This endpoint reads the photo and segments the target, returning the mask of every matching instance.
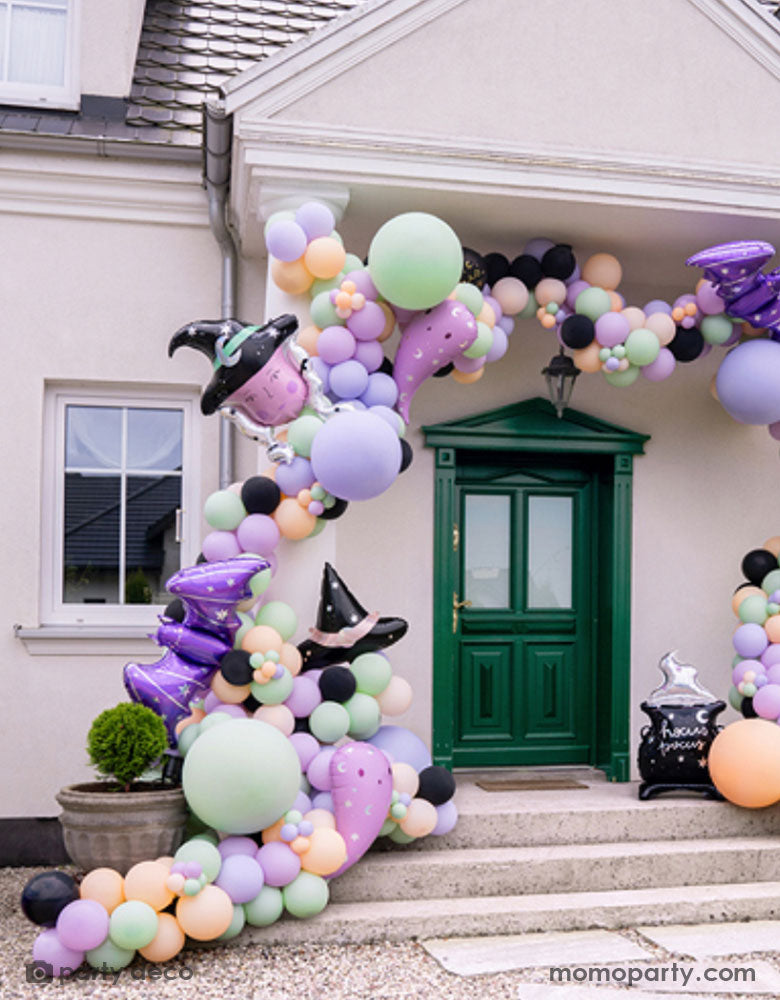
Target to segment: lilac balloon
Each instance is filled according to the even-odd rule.
[[[369,375],[367,387],[361,397],[362,402],[367,406],[385,406],[389,408],[393,407],[398,397],[398,387],[391,376],[383,372],[375,372]]]
[[[620,360],[614,357],[610,357],[604,362],[604,366],[607,371],[612,372],[618,371],[620,367]]]
[[[213,712],[217,712],[237,718],[247,718],[247,711],[239,704],[232,704],[219,702],[211,708],[206,710],[208,715]]]
[[[258,847],[257,843],[249,836],[231,835],[219,842],[217,846],[219,852],[223,860],[234,855],[246,855],[254,858],[256,854]]]
[[[401,448],[397,434],[379,417],[369,411],[338,413],[326,421],[313,440],[311,451],[311,462],[316,478],[327,492],[346,500],[365,500],[380,495],[396,480],[401,464]]]
[[[309,365],[322,382],[322,391],[327,392],[329,388],[329,380],[330,366],[319,356],[312,356],[309,361]]]
[[[284,703],[296,718],[307,718],[311,713],[321,702],[322,698],[319,687],[311,678],[304,674],[293,677],[293,688],[291,693]]]
[[[384,360],[384,352],[381,343],[375,340],[370,341],[362,341],[358,342],[354,353],[354,359],[362,364],[365,368],[367,372],[372,373],[378,370]]]
[[[483,299],[484,303],[490,306],[494,313],[496,324],[503,318],[503,311],[499,302],[491,295],[483,295]]]
[[[540,261],[546,252],[550,249],[555,246],[554,241],[546,238],[537,237],[530,240],[523,249],[523,253],[533,257]]]
[[[732,675],[732,681],[734,685],[738,685],[743,680],[746,673],[752,671],[757,675],[764,673],[764,666],[758,660],[752,659],[746,659],[741,661],[733,668]]]
[[[571,309],[575,309],[576,299],[583,291],[591,287],[589,282],[582,279],[578,279],[567,286],[566,303]]]
[[[265,844],[257,851],[256,860],[263,872],[265,884],[278,888],[288,885],[299,874],[301,867],[300,859],[287,844],[280,841],[272,841]]]
[[[223,861],[214,884],[228,894],[235,905],[245,903],[255,898],[262,888],[264,883],[264,870],[255,858],[242,853],[228,856]]]
[[[276,482],[280,490],[288,496],[296,496],[300,490],[308,488],[315,482],[316,477],[309,460],[297,455],[290,463],[283,462],[278,465],[276,473]]]
[[[91,950],[101,944],[109,933],[109,915],[104,906],[92,899],[79,899],[70,903],[59,913],[56,923],[56,930],[59,940],[63,946],[77,952]]]
[[[231,531],[216,530],[207,534],[202,543],[202,553],[208,562],[220,562],[235,558],[242,550],[235,533]]]
[[[329,365],[335,365],[351,359],[356,349],[356,340],[352,333],[345,326],[333,325],[324,328],[317,339],[317,351],[320,358]]]
[[[331,787],[330,764],[333,757],[336,751],[334,747],[327,747],[319,752],[308,765],[306,773],[307,778],[313,787],[321,791],[329,791]]]
[[[662,347],[658,355],[654,361],[640,369],[642,375],[649,380],[653,382],[659,382],[669,377],[674,371],[676,367],[676,360],[673,354],[666,347]]]
[[[780,420],[780,348],[780,344],[768,339],[757,339],[744,342],[730,351],[722,361],[716,377],[717,396],[724,409],[739,422],[756,425],[764,424],[768,425]]]
[[[648,316],[658,313],[663,313],[670,315],[672,311],[672,307],[666,302],[664,300],[656,299],[657,300],[652,300],[645,304],[642,311]]]
[[[298,811],[303,814],[307,813],[312,807],[312,802],[310,797],[306,793],[300,790],[291,808]]]
[[[378,295],[376,287],[367,268],[360,270],[353,270],[345,275],[345,281],[352,281],[355,285],[357,291],[361,293],[368,299],[375,301]]]
[[[394,432],[400,436],[404,428],[402,419],[397,411],[387,406],[379,405],[371,406],[371,412],[382,419],[392,428]]]
[[[493,362],[499,360],[506,352],[508,348],[508,339],[506,334],[500,326],[493,327],[493,342],[487,354],[483,360],[489,362]]]
[[[289,738],[298,755],[302,771],[306,771],[311,761],[319,752],[321,748],[319,743],[314,736],[306,732],[294,732]],[[307,672],[307,675],[312,672]]]
[[[455,827],[458,817],[458,811],[453,798],[436,807],[437,815],[437,823],[431,833],[437,836],[447,834]]]
[[[515,328],[516,322],[514,317],[510,316],[503,316],[497,325],[502,329],[507,336],[511,335]]]
[[[368,341],[375,340],[383,333],[387,320],[386,315],[376,302],[367,300],[362,308],[354,311],[346,320],[347,326],[358,341]]]
[[[273,518],[266,514],[254,513],[246,516],[239,525],[236,532],[238,541],[244,551],[264,555],[270,554],[279,542],[281,535],[278,527]]]
[[[369,375],[361,363],[355,360],[347,360],[333,366],[330,373],[330,391],[343,399],[359,398],[367,388]]]
[[[607,312],[598,318],[595,323],[595,337],[598,343],[605,347],[611,348],[623,343],[631,331],[629,321],[620,312]]]
[[[360,399],[354,398],[343,398],[334,394],[334,400],[338,405],[338,410],[349,407],[352,411],[365,410],[366,408],[365,404]]]
[[[473,373],[481,369],[484,365],[486,360],[484,356],[477,358],[469,358],[461,355],[453,359],[454,367],[459,371],[466,373]]]
[[[171,747],[177,746],[176,724],[190,713],[190,702],[205,696],[215,670],[213,666],[196,664],[182,658],[171,650],[167,650],[161,659],[150,665],[129,663],[123,669],[124,686],[131,700],[150,708],[163,718],[168,732]]]
[[[767,682],[773,684],[780,684],[780,663],[775,663],[769,667],[766,672]]]
[[[207,714],[217,709],[217,707],[223,704],[218,696],[212,690],[204,697],[203,706],[204,710]]]
[[[284,262],[290,262],[298,260],[305,252],[307,245],[307,235],[299,224],[292,220],[280,220],[273,223],[268,229],[266,236],[267,249],[271,255]]]
[[[320,202],[311,201],[303,204],[298,208],[295,214],[295,221],[301,228],[309,241],[322,237],[326,237],[331,234],[335,226],[335,217],[330,208]]]
[[[392,306],[392,309],[396,317],[399,326],[404,327],[410,323],[412,319],[418,315],[418,310],[410,310],[404,309],[398,306]]]
[[[433,763],[430,752],[425,744],[420,738],[404,727],[392,725],[383,725],[367,742],[390,754],[396,762],[403,762],[411,765],[419,772]]]
[[[780,664],[780,643],[771,643],[760,656],[761,662],[767,671]],[[770,677],[773,683],[780,683],[780,676],[776,682],[774,678]]]
[[[32,956],[34,961],[46,964],[51,967],[51,972],[54,977],[71,975],[83,963],[85,956],[84,951],[69,948],[61,942],[55,928],[49,928],[40,932],[33,943]]]
[[[332,813],[334,812],[334,807],[332,795],[329,791],[322,791],[312,797],[312,808],[325,810]]]
[[[565,283],[568,287],[581,279],[581,269],[579,263],[575,263],[574,269],[567,279],[566,277],[564,284]]]
[[[755,623],[745,623],[738,627],[733,634],[732,642],[735,650],[739,655],[749,658],[761,657],[770,642],[763,627]]]
[[[767,683],[759,688],[753,698],[753,708],[759,717],[770,720],[776,720],[780,715],[780,684]]]
[[[724,312],[725,308],[725,303],[718,293],[713,283],[704,278],[703,283],[695,294],[697,305],[703,314],[708,315],[717,315]]]

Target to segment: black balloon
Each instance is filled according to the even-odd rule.
[[[543,256],[541,262],[542,273],[546,276],[564,281],[570,277],[575,270],[576,262],[571,245],[565,244],[557,244],[546,252]]]
[[[65,872],[54,870],[34,875],[23,888],[21,898],[21,908],[29,920],[38,925],[46,927],[53,927],[59,914],[65,906],[79,898],[79,891],[73,878]]]
[[[690,362],[699,357],[704,348],[704,338],[697,327],[686,328],[677,325],[677,331],[674,338],[667,346],[678,362],[685,363]]]
[[[495,252],[485,255],[484,260],[487,277],[487,283],[492,287],[499,280],[509,274],[509,262],[505,255]]]
[[[413,450],[410,444],[403,437],[400,441],[402,456],[400,468],[399,472],[403,472],[411,465],[413,458]]]
[[[345,512],[348,506],[348,501],[337,497],[333,506],[324,509],[323,513],[318,516],[323,520],[334,520],[342,516]]]
[[[163,613],[163,617],[179,623],[183,622],[186,612],[183,602],[178,598],[174,598],[166,607]]]
[[[456,789],[456,784],[453,775],[444,767],[432,765],[419,772],[419,788],[417,792],[417,797],[427,800],[436,806],[441,805],[453,797]]]
[[[566,318],[561,326],[561,339],[565,345],[573,349],[580,349],[586,347],[592,343],[595,336],[595,328],[593,322],[589,317],[579,314],[575,314]]]
[[[281,501],[281,491],[275,482],[267,476],[253,476],[244,482],[241,492],[241,499],[248,513],[259,513],[269,515],[274,511]]]
[[[454,369],[454,364],[450,362],[433,372],[433,378],[441,378],[445,377],[451,373]]]
[[[639,790],[639,799],[647,799],[662,792],[682,789],[700,792],[715,799],[720,797],[710,778],[707,761],[711,744],[722,727],[717,725],[717,716],[727,707],[724,701],[688,706],[641,703],[640,707],[649,716],[650,724],[643,728],[638,753],[638,766],[643,782]]]
[[[463,247],[463,268],[460,280],[474,285],[481,289],[487,281],[487,270],[484,258],[474,250]]]
[[[294,732],[301,732],[310,733],[309,717],[304,718],[295,718],[294,725]]]
[[[513,260],[510,266],[509,273],[523,282],[528,289],[533,289],[544,276],[540,262],[533,256],[526,254],[521,254]]]
[[[253,670],[250,661],[250,654],[243,650],[235,649],[225,654],[220,661],[220,670],[225,680],[229,683],[236,686],[244,686],[252,682]]]
[[[251,694],[241,703],[248,713],[253,713],[260,707],[262,703]]]
[[[206,563],[207,561],[206,557],[202,554],[204,553],[199,553],[196,560],[196,564],[200,565]]]
[[[767,549],[755,549],[747,553],[742,560],[741,568],[744,576],[754,585],[760,586],[764,578],[769,572],[778,568],[778,559]]]
[[[387,357],[384,357],[377,371],[392,376],[394,367],[391,359]]]
[[[350,699],[356,690],[356,677],[349,668],[341,666],[330,666],[323,670],[319,678],[319,688],[324,700],[342,703]]]
[[[749,719],[759,717],[753,706],[753,698],[745,696],[743,699],[740,706],[740,710],[744,718]]]

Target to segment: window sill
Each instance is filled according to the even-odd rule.
[[[156,626],[130,625],[71,625],[63,624],[34,627],[14,626],[14,633],[30,655],[80,656],[85,655],[122,655],[127,657],[153,654],[161,649],[148,635]]]

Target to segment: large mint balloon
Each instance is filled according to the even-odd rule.
[[[201,734],[185,756],[182,778],[183,790],[190,809],[208,826],[230,834],[247,834],[262,830],[276,822],[293,805],[299,790],[301,771],[298,756],[293,746],[279,730],[269,724],[252,719],[232,719]]]
[[[379,293],[391,303],[402,308],[416,310],[430,308],[445,299],[459,282],[463,266],[463,255],[460,241],[451,227],[437,217],[426,213],[413,212],[402,214],[391,219],[378,230],[371,243],[368,256],[368,270]]]

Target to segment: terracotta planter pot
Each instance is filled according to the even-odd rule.
[[[123,874],[137,862],[173,854],[181,843],[188,814],[182,788],[159,788],[146,791],[107,791],[91,785],[74,785],[63,788],[55,797],[63,809],[60,819],[63,830],[65,847],[74,864],[87,871],[99,867],[113,868]]]

